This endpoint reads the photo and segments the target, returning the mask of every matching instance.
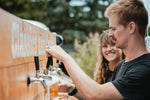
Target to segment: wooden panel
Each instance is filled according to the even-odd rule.
[[[55,45],[56,43],[56,36],[53,34],[49,32],[31,24],[26,22],[22,19],[15,16],[7,12],[0,8],[0,100],[44,100],[45,93],[45,89],[43,87],[41,83],[31,84],[30,84],[28,88],[27,83],[27,76],[30,75],[31,77],[35,77],[36,73],[34,61],[34,56],[39,56],[40,64],[40,70],[42,73],[45,68],[47,62],[47,58],[45,56],[45,46]],[[54,66],[56,66],[56,58],[54,61]]]
[[[9,67],[7,68],[7,72],[8,84],[7,82],[8,86],[8,96],[9,100],[26,100],[27,94],[27,77],[26,79],[27,75],[27,64],[21,64],[21,65]]]
[[[36,96],[33,100],[44,100],[45,99],[45,95],[44,92],[41,92],[40,94]],[[46,100],[47,100],[47,99],[46,98]]]
[[[14,62],[12,62],[12,58],[11,49],[12,51],[11,46],[11,37],[12,35],[11,36],[12,31],[11,33],[12,27],[12,23],[14,22],[16,23],[21,27],[17,30],[20,31],[22,30],[22,23],[21,19],[14,16],[10,14],[9,14],[1,9],[0,10],[0,16],[1,14],[0,19],[0,57],[1,55],[0,60],[0,67],[2,67],[10,65]]]
[[[7,70],[5,69],[0,69],[0,92],[1,90],[0,95],[0,100],[9,100],[7,99],[8,97],[8,87],[7,74]]]
[[[37,55],[42,57],[39,58],[45,59],[45,46],[50,45],[48,46],[56,44],[56,36],[47,31],[44,30],[36,26],[30,24],[17,17],[10,14],[0,9],[0,15],[1,13],[0,20],[1,24],[0,25],[0,32],[1,30],[0,37],[0,47],[1,45],[0,52],[0,67],[4,67],[12,65],[14,65],[31,62],[33,61],[33,56]]]

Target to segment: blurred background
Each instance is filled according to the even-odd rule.
[[[75,58],[75,59],[84,71],[91,77],[93,77],[93,72],[95,68],[96,60],[95,61],[97,53],[98,43],[99,36],[104,29],[107,29],[108,25],[108,21],[109,20],[104,17],[104,12],[107,6],[117,0],[0,0],[0,7],[5,10],[23,19],[26,19],[40,22],[46,25],[49,29],[49,31],[54,32],[61,35],[64,39],[62,47]],[[150,0],[142,0],[144,3],[148,12],[150,18]],[[150,34],[150,19],[149,22],[149,27],[146,32]]]

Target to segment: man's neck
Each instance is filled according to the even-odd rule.
[[[131,43],[129,43],[127,48],[123,50],[124,53],[126,57],[125,62],[127,62],[132,60],[144,54],[148,53],[145,45],[145,41],[141,38],[137,38],[133,39]]]

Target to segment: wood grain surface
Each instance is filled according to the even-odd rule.
[[[31,24],[26,22],[22,19],[13,15],[6,11],[0,8],[0,100],[44,100],[45,92],[45,91],[41,83],[31,84],[27,87],[27,76],[30,75],[31,77],[35,77],[36,71],[35,69],[34,56],[39,56],[40,64],[40,71],[42,72],[45,67],[47,62],[47,58],[45,56],[45,47],[48,46],[55,45],[56,43],[56,35],[55,35],[50,32]],[[56,60],[54,60],[54,67],[56,64]]]

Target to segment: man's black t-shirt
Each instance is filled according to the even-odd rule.
[[[111,71],[109,70],[107,74],[107,77],[105,83],[112,81],[111,80],[111,76],[112,78],[113,71]]]
[[[112,83],[117,89],[124,97],[125,99],[132,100],[150,100],[150,54],[145,54],[131,61],[127,62],[124,61],[126,60],[122,60],[115,68],[114,72],[112,76]]]

